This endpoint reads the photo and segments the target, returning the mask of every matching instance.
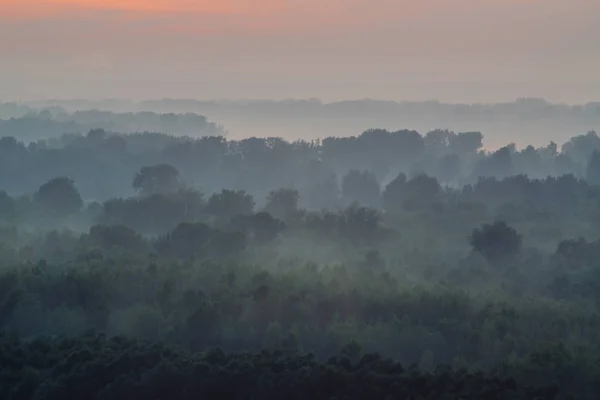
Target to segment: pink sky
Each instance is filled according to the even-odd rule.
[[[402,99],[438,98],[450,101],[504,100],[508,97],[544,96],[554,100],[572,102],[592,100],[600,91],[600,0],[192,0],[0,0],[0,49],[3,60],[0,64],[0,100],[59,97],[118,97],[143,98],[178,97],[212,98],[285,97],[319,97],[325,99],[368,97]]]

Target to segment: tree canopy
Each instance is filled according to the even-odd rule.
[[[34,195],[33,199],[43,210],[52,216],[61,217],[67,216],[80,210],[83,205],[83,201],[75,185],[74,181],[66,177],[58,177],[52,179],[41,186]]]

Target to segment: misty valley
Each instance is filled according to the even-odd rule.
[[[0,398],[8,400],[87,399],[110,400],[265,399],[597,399],[600,388],[600,136],[579,127],[599,120],[600,112],[591,105],[562,143],[531,144],[506,142],[493,150],[484,146],[487,136],[476,130],[433,129],[428,131],[372,129],[301,139],[261,136],[229,138],[225,127],[194,111],[164,114],[157,110],[67,110],[64,104],[39,107],[0,103],[0,228]]]

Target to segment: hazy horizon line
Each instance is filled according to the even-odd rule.
[[[579,106],[600,103],[600,99],[583,102],[575,102],[559,101],[539,96],[518,96],[510,100],[484,101],[449,101],[432,98],[427,100],[393,99],[389,99],[365,96],[366,97],[351,97],[339,100],[324,100],[316,96],[312,97],[226,97],[222,98],[166,97],[151,97],[139,99],[120,97],[91,98],[77,97],[68,97],[62,98],[52,97],[46,98],[12,99],[0,99],[0,103],[14,103],[26,105],[46,102],[50,103],[54,102],[61,103],[84,102],[94,103],[113,102],[123,102],[136,104],[165,101],[216,103],[248,103],[271,102],[277,103],[292,102],[309,102],[324,105],[365,101],[400,104],[417,104],[434,103],[446,105],[490,105],[509,104],[527,101],[534,101],[543,102],[551,105],[570,106]]]

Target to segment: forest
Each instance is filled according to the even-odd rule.
[[[439,129],[429,131],[370,129],[355,136],[290,141],[277,137],[226,138],[223,130],[213,123],[214,131],[198,135],[130,131],[109,126],[50,136],[5,135],[0,141],[0,399],[278,399],[597,399],[600,379],[600,139],[594,131],[576,135],[563,143],[519,148],[511,142],[496,150],[485,150],[482,132]]]

